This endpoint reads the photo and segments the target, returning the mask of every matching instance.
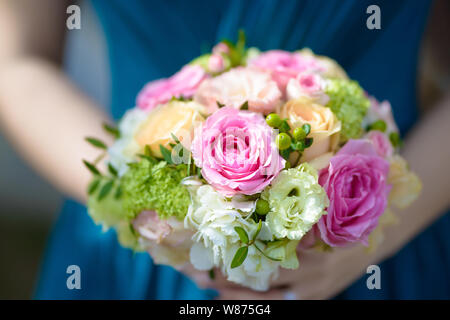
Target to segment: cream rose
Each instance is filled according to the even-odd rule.
[[[155,156],[161,157],[160,145],[170,149],[170,143],[174,143],[172,134],[176,136],[185,146],[189,148],[195,123],[204,122],[204,117],[202,116],[203,108],[200,104],[192,101],[188,102],[180,101],[171,101],[152,110],[148,115],[147,119],[139,128],[134,138],[141,148],[144,148],[147,144]]]
[[[323,154],[336,149],[338,143],[341,124],[331,110],[328,108],[318,104],[309,98],[305,97],[302,97],[298,99],[288,101],[280,110],[280,116],[283,118],[287,118],[292,129],[299,127],[306,123],[310,124],[311,128],[311,132],[309,136],[314,139],[312,146],[306,149],[303,153],[301,161],[309,161]]]
[[[388,179],[388,183],[392,185],[391,193],[389,193],[389,203],[400,209],[403,209],[410,205],[418,196],[421,192],[422,186],[420,179],[414,173],[409,170],[407,162],[399,155],[394,155],[389,161],[390,163],[390,167]]]

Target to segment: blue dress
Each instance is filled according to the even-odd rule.
[[[223,38],[234,39],[240,27],[245,29],[249,45],[265,50],[277,48],[291,50],[309,47],[315,52],[334,58],[369,92],[381,100],[388,99],[392,104],[398,124],[403,134],[411,128],[418,116],[416,101],[416,71],[419,47],[430,5],[430,1],[376,1],[381,10],[381,30],[369,30],[366,26],[366,9],[374,1],[352,0],[305,1],[249,0],[212,1],[208,0],[186,1],[91,0],[103,26],[107,41],[112,81],[111,114],[117,119],[134,104],[137,92],[150,80],[171,75],[193,58],[211,49],[213,45]],[[119,246],[114,231],[103,232],[88,217],[85,207],[72,201],[66,201],[50,239],[42,269],[36,297],[40,299],[206,299],[214,297],[214,291],[198,289],[193,282],[169,267],[154,265],[146,253],[135,253]],[[382,290],[367,290],[365,277],[353,284],[337,298],[368,299],[450,298],[450,215],[447,214],[411,242],[392,258],[382,263]],[[81,267],[81,290],[68,290],[66,284],[66,267],[73,264]]]

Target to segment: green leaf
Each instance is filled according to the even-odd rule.
[[[161,153],[162,154],[165,161],[169,164],[173,164],[173,162],[171,156],[171,151],[166,148],[162,145],[160,145],[160,149]]]
[[[100,190],[98,197],[98,201],[100,201],[106,197],[109,194],[113,187],[114,183],[113,179],[112,181],[109,181],[105,184],[103,186]]]
[[[95,167],[95,165],[85,160],[83,160],[84,165],[88,168],[91,173],[95,175],[101,175],[100,171]]]
[[[289,157],[292,150],[290,149],[292,148],[287,148],[289,149],[281,150],[280,152],[281,156],[286,160],[288,160]]]
[[[101,141],[95,138],[90,137],[86,137],[85,140],[86,141],[95,147],[106,150],[107,148],[106,144],[105,144]]]
[[[279,128],[279,132],[281,133],[285,132],[289,132],[291,128],[290,127],[286,119],[284,119],[280,127]]]
[[[310,138],[306,138],[305,141],[305,148],[307,148],[311,147],[312,143],[313,145],[313,140],[314,140],[311,136]]]
[[[270,260],[275,261],[282,261],[282,259],[279,259],[268,256],[266,253],[255,244],[254,243],[255,248],[265,257]]]
[[[235,268],[240,266],[245,260],[247,256],[248,252],[248,247],[246,246],[242,246],[244,247],[240,247],[236,252],[231,263],[231,268]]]
[[[259,220],[257,229],[253,237],[253,241],[255,241],[261,230],[262,226],[262,220]]]
[[[225,104],[223,104],[218,101],[216,101],[216,103],[219,109],[225,106]]]
[[[245,101],[240,107],[239,109],[242,110],[248,110],[249,108],[248,101]]]
[[[307,123],[305,123],[302,127],[302,128],[304,131],[306,135],[307,136],[311,131],[311,125]]]
[[[115,177],[119,176],[118,175],[118,172],[117,171],[110,162],[109,164],[108,162],[108,171]]]
[[[215,274],[214,269],[210,269],[212,270],[209,270],[209,278],[212,280],[216,279],[215,278]]]
[[[236,227],[234,228],[237,233],[238,234],[240,239],[244,244],[248,244],[249,240],[249,238],[247,232],[241,227]]]
[[[95,179],[89,184],[88,189],[88,194],[91,195],[95,192],[98,187],[100,183],[100,179]]]
[[[108,133],[112,135],[117,139],[120,138],[120,133],[119,129],[106,123],[103,124],[103,129]]]

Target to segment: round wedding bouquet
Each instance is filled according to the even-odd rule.
[[[360,243],[372,250],[382,241],[382,228],[396,221],[390,207],[406,208],[417,196],[422,185],[398,153],[401,140],[388,102],[379,103],[365,92],[335,61],[323,56],[317,56],[307,49],[291,52],[277,50],[262,52],[255,48],[246,49],[242,35],[236,43],[224,41],[215,46],[211,53],[200,56],[169,78],[149,82],[138,95],[136,107],[126,112],[118,128],[106,124],[105,129],[117,138],[111,147],[90,136],[87,141],[105,151],[95,162],[83,161],[94,176],[89,188],[88,210],[95,222],[116,230],[121,244],[134,250],[149,252],[155,262],[181,269],[190,263],[197,269],[206,271],[220,270],[228,280],[256,290],[267,290],[281,268],[297,269],[301,260],[301,250],[328,250]],[[108,173],[101,173],[96,166],[105,155]]]

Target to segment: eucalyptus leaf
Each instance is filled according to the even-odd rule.
[[[246,246],[242,246],[244,247],[240,247],[236,252],[231,263],[231,268],[235,268],[240,266],[245,260],[247,256],[248,252],[248,247]]]
[[[100,190],[98,197],[98,201],[100,201],[106,197],[111,191],[114,185],[114,181],[112,180],[104,184],[102,188]]]
[[[118,172],[117,171],[111,163],[108,163],[108,171],[115,177],[119,176],[118,175]]]
[[[95,138],[90,137],[86,137],[85,140],[86,141],[95,147],[106,150],[107,148],[106,144],[99,140]]]
[[[95,179],[89,184],[88,189],[88,194],[91,195],[96,191],[100,183],[100,179]]]
[[[116,189],[114,196],[115,199],[120,199],[123,193],[122,187],[120,184]]]
[[[173,164],[172,158],[171,155],[171,151],[166,148],[162,145],[160,145],[160,150],[163,157],[165,161],[169,164]]]
[[[95,165],[85,160],[83,160],[84,165],[88,168],[89,171],[95,175],[101,175],[100,171],[95,167]]]
[[[120,138],[120,133],[119,129],[106,123],[103,124],[103,129],[108,133],[112,135],[117,139]]]

